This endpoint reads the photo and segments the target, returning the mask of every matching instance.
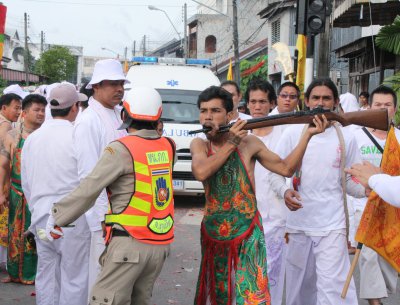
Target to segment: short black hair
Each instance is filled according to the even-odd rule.
[[[130,122],[129,128],[132,128],[138,130],[146,129],[147,130],[156,130],[158,125],[158,122],[160,121],[142,121],[131,119],[131,124]]]
[[[244,98],[247,104],[249,103],[249,99],[250,91],[253,91],[260,90],[268,94],[268,98],[270,103],[272,104],[276,102],[277,100],[277,96],[274,88],[271,83],[263,79],[257,78],[252,80],[251,80],[247,88]]]
[[[88,98],[88,100],[81,102],[80,101],[80,106],[81,106],[86,109],[88,106],[88,101],[90,97],[94,94],[94,90],[92,89],[86,89],[86,85],[87,86],[89,82],[84,82],[81,87],[79,91],[81,93],[85,94]]]
[[[201,103],[210,101],[212,99],[217,98],[222,100],[223,102],[223,106],[229,114],[233,109],[233,103],[232,96],[229,92],[222,88],[217,86],[211,86],[201,92],[198,98],[197,105],[200,110]]]
[[[31,107],[33,103],[41,104],[45,106],[47,105],[47,101],[45,97],[39,94],[29,94],[23,99],[22,104],[22,110],[25,110]]]
[[[277,91],[278,96],[279,95],[283,89],[283,88],[287,87],[291,87],[295,88],[296,91],[298,96],[300,96],[300,90],[298,86],[297,87],[296,83],[292,82],[288,81],[290,82],[285,82],[282,84],[280,86]]]
[[[70,112],[73,106],[70,106],[70,107],[62,109],[50,109],[52,118],[53,117],[66,117]],[[79,106],[80,102],[75,103]]]
[[[370,95],[369,94],[368,92],[364,91],[360,93],[359,96],[360,98],[362,96],[366,98],[367,99],[368,99]]]
[[[370,107],[372,104],[373,97],[375,94],[379,94],[392,95],[395,108],[397,105],[397,97],[395,92],[392,88],[382,85],[380,86],[379,86],[371,92],[369,103]]]
[[[22,99],[21,98],[19,95],[12,93],[7,93],[9,94],[4,94],[4,95],[0,97],[0,107],[4,106],[2,105],[9,106],[13,100],[16,100],[21,102]]]
[[[309,99],[311,92],[315,87],[320,86],[325,86],[329,88],[332,92],[334,99],[336,102],[339,98],[339,96],[337,88],[333,81],[329,78],[319,78],[321,79],[316,79],[313,81],[311,83],[308,87],[305,93],[305,98]]]
[[[239,85],[234,81],[230,80],[225,80],[227,81],[222,82],[220,86],[221,87],[223,87],[227,85],[231,85],[235,87],[238,94],[242,93],[241,92]]]

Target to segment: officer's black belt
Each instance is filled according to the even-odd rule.
[[[126,231],[115,229],[112,230],[112,235],[113,237],[118,236],[128,237],[130,236],[129,233],[126,232]]]

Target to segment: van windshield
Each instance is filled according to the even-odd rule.
[[[188,123],[199,123],[199,111],[197,105],[197,98],[201,91],[179,90],[157,89],[161,96],[163,101],[163,108],[162,117],[161,117],[164,122]]]

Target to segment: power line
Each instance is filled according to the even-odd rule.
[[[74,5],[95,6],[115,6],[115,7],[119,6],[140,7],[146,7],[149,5],[145,4],[133,4],[113,3],[97,3],[77,2],[68,2],[62,1],[42,0],[23,0],[21,1],[28,2],[46,3],[57,4]],[[182,7],[179,5],[163,5],[159,7]]]

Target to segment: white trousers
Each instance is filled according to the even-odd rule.
[[[101,266],[99,262],[99,258],[105,249],[105,242],[103,237],[103,233],[102,229],[97,231],[91,231],[90,243],[89,266],[88,289],[88,300],[89,302],[89,297],[92,289],[101,270]]]
[[[383,258],[372,249],[367,247],[364,245],[361,251],[359,262],[360,274],[360,298],[365,299],[379,299],[388,297],[388,293],[395,293],[397,284],[398,272]],[[362,215],[362,212],[357,210],[355,215],[357,228]]]
[[[77,221],[82,220],[86,226],[85,231],[77,224],[75,228],[62,228],[65,235],[61,238],[52,242],[48,241],[44,241],[36,237],[36,242],[38,258],[37,272],[35,281],[36,301],[36,305],[83,305],[87,304],[87,294],[89,251],[90,232],[87,226],[85,218],[81,218]]]
[[[285,271],[286,249],[287,246],[285,242],[285,227],[269,227],[268,224],[263,225],[264,230],[267,258],[268,273],[269,287],[271,298],[271,305],[281,305],[283,296],[284,284]]]
[[[286,274],[286,305],[357,305],[358,303],[354,281],[351,281],[346,298],[342,299],[340,295],[350,268],[350,261],[347,248],[347,242],[345,234],[331,232],[328,236],[322,237],[308,236],[302,233],[289,234],[289,241],[287,249]]]

